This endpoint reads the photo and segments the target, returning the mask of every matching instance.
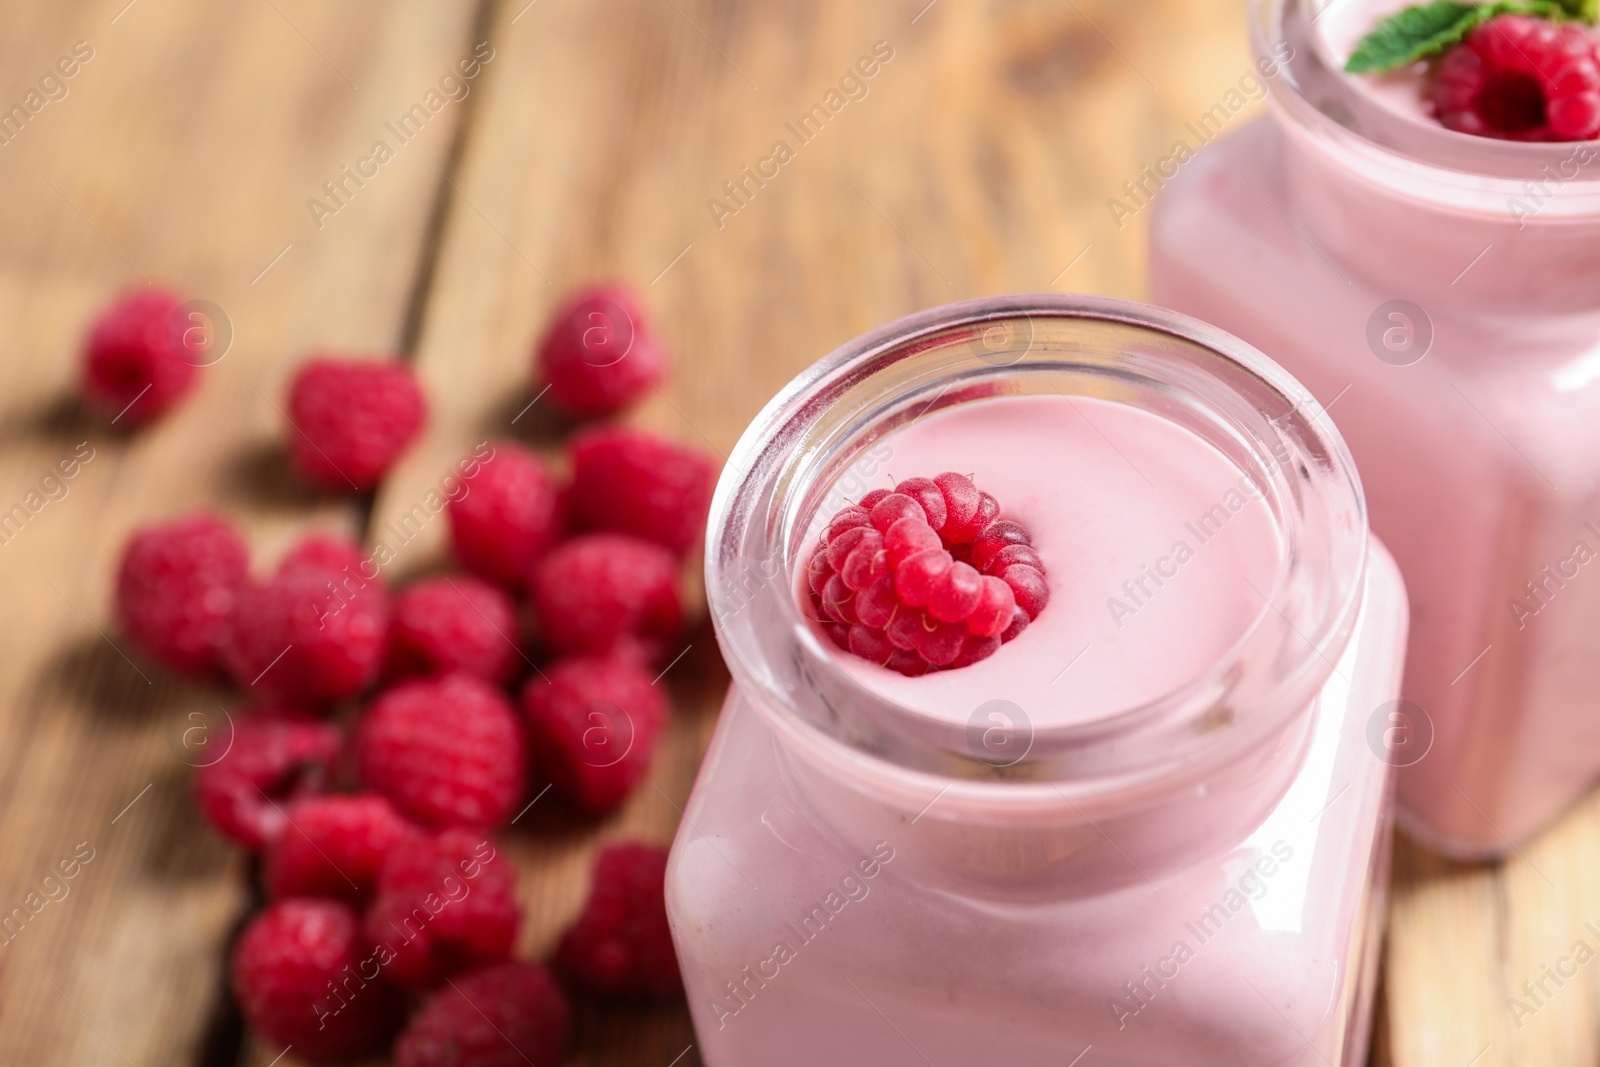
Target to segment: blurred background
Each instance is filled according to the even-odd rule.
[[[674,358],[669,380],[631,417],[642,426],[724,456],[764,402],[801,369],[857,333],[914,310],[976,295],[1048,289],[1143,297],[1147,214],[1110,203],[1251,69],[1243,0],[658,0],[242,1],[10,0],[0,21],[0,510],[41,498],[0,551],[0,913],[20,904],[80,842],[95,858],[0,951],[0,1063],[270,1065],[280,1053],[245,1034],[221,982],[227,943],[253,904],[246,861],[203,825],[188,799],[189,768],[170,735],[186,709],[237,701],[230,693],[184,684],[127,654],[107,608],[118,550],[134,526],[205,505],[246,529],[259,567],[312,525],[366,536],[409,510],[476,441],[554,433],[530,386],[530,351],[553,305],[580,283],[619,278],[641,294]],[[1595,975],[1586,969],[1519,1029],[1504,999],[1570,947],[1570,931],[1595,911],[1597,812],[1591,802],[1506,867],[1455,867],[1400,841],[1376,1062],[1404,1067],[1595,1063],[1600,1043]],[[427,435],[373,499],[332,498],[305,489],[283,465],[283,389],[296,364],[312,351],[390,353],[415,365],[433,408]],[[523,955],[542,955],[581,906],[596,843],[624,836],[670,842],[727,681],[703,618],[671,679],[674,719],[650,781],[619,814],[598,824],[546,820],[507,839],[523,871]],[[144,433],[121,433],[79,406],[76,383],[86,324],[116,295],[149,284],[209,302],[225,346],[186,405]],[[698,1063],[684,1006],[579,1005],[570,1064],[661,1066]],[[390,580],[436,568],[446,547],[442,520],[407,547]],[[71,480],[44,482],[59,460],[93,452]]]

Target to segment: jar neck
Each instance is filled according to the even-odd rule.
[[[717,488],[707,549],[707,593],[721,646],[740,691],[772,724],[800,774],[863,795],[904,822],[938,793],[947,817],[964,826],[1019,822],[1051,829],[1055,849],[1066,831],[1171,803],[1209,782],[1246,781],[1267,798],[1292,771],[1315,696],[1348,643],[1361,596],[1366,552],[1365,514],[1360,489],[1343,443],[1298,383],[1264,357],[1226,334],[1182,316],[1126,302],[1046,294],[966,302],[917,314],[851,342],[805,373],[769,404],[742,438]],[[1256,623],[1212,668],[1169,694],[1084,724],[1024,723],[1026,745],[1008,745],[999,761],[973,740],[971,724],[945,721],[877,695],[854,679],[801,614],[794,588],[806,551],[851,474],[895,428],[935,410],[1028,392],[1088,396],[1130,404],[1180,424],[1211,445],[1256,485],[1281,533],[1281,562]]]
[[[901,868],[940,872],[941,882],[977,895],[1024,899],[1037,895],[1050,901],[1095,896],[1161,878],[1203,857],[1228,851],[1247,838],[1275,809],[1299,772],[1316,727],[1310,704],[1278,719],[1275,728],[1218,765],[1192,764],[1132,791],[1067,794],[1058,783],[977,782],[901,773],[804,728],[770,701],[737,693],[735,699],[749,700],[774,733],[778,764],[791,794],[813,822],[850,851],[864,853],[883,840],[913,860]]]
[[[1429,298],[1479,312],[1521,314],[1578,314],[1600,310],[1600,142],[1541,144],[1509,142],[1456,133],[1424,117],[1394,112],[1343,70],[1316,26],[1314,5],[1306,0],[1258,0],[1253,26],[1256,49],[1263,55],[1292,55],[1273,87],[1272,114],[1282,134],[1282,188],[1287,212],[1312,243],[1346,275],[1426,305]]]

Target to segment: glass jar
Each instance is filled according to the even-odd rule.
[[[852,341],[797,378],[756,417],[726,467],[713,504],[707,554],[707,595],[733,683],[674,845],[667,877],[667,904],[704,1062],[710,1067],[853,1065],[1102,1065],[1364,1064],[1386,877],[1390,769],[1383,737],[1404,654],[1406,598],[1394,564],[1367,532],[1361,489],[1343,444],[1294,379],[1257,352],[1208,325],[1139,304],[1054,294],[970,301],[916,314]],[[1169,692],[1089,721],[1061,724],[1058,707],[977,708],[965,724],[931,716],[861,684],[801,608],[794,590],[820,523],[881,478],[897,432],[921,417],[1007,398],[1057,395],[1131,407],[1180,424],[1223,456],[1257,492],[1280,536],[1253,622],[1217,661]],[[1049,457],[1017,456],[1045,482],[1052,478]],[[1027,631],[987,662],[1026,653]],[[1056,589],[1046,613],[1080,610]]]
[[[1274,69],[1269,115],[1201,150],[1152,195],[1152,275],[1155,300],[1218,325],[1273,355],[1330,408],[1363,474],[1374,530],[1392,550],[1405,577],[1415,622],[1395,729],[1408,733],[1398,792],[1400,824],[1432,847],[1461,856],[1503,855],[1566,810],[1600,774],[1600,719],[1591,706],[1600,685],[1600,567],[1588,568],[1600,550],[1600,144],[1514,143],[1455,134],[1425,117],[1414,73],[1373,82],[1341,73],[1341,46],[1371,24],[1373,3],[1328,6],[1261,0],[1251,14],[1255,50]]]

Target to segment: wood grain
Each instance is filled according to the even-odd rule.
[[[197,1061],[218,996],[223,946],[245,897],[240,861],[202,826],[187,798],[187,769],[167,742],[168,726],[186,709],[238,704],[234,695],[177,684],[146,663],[130,661],[108,618],[109,581],[119,547],[134,524],[206,504],[240,519],[265,559],[309,521],[358,528],[359,508],[310,496],[279,473],[280,401],[285,373],[309,344],[384,350],[398,345],[454,120],[445,114],[319,232],[304,201],[369,147],[385,119],[433,83],[465,46],[468,20],[459,10],[417,4],[398,14],[379,2],[329,6],[292,0],[224,6],[181,0],[100,3],[12,5],[7,11],[3,96],[9,108],[74,41],[87,41],[94,56],[0,153],[7,239],[0,265],[0,501],[23,502],[55,463],[85,441],[95,457],[0,550],[0,641],[7,669],[0,681],[0,794],[4,804],[0,912],[23,906],[81,841],[94,857],[17,934],[5,950],[0,1063],[175,1064]],[[72,382],[84,323],[118,291],[151,280],[218,303],[233,321],[233,349],[204,373],[198,396],[164,423],[135,437],[109,432],[74,407]]]
[[[552,453],[567,427],[530,388],[529,351],[555,300],[583,281],[619,277],[642,291],[677,359],[673,378],[632,419],[723,455],[766,399],[804,367],[856,333],[912,310],[968,296],[1050,288],[1144,296],[1146,217],[1115,224],[1105,202],[1249,71],[1241,0],[848,2],[844,0],[515,0],[472,6],[271,0],[226,7],[185,0],[113,0],[76,7],[15,4],[0,42],[0,106],[9,107],[76,40],[90,41],[96,56],[0,155],[8,237],[0,256],[0,509],[19,501],[83,440],[96,456],[0,553],[0,647],[10,668],[0,680],[0,913],[20,903],[82,841],[95,857],[4,949],[0,1063],[202,1063],[225,942],[246,904],[243,866],[193,816],[166,729],[183,711],[236,698],[176,683],[123,653],[106,608],[117,547],[135,524],[205,503],[241,520],[264,562],[310,522],[382,534],[480,440],[518,437]],[[1519,1020],[1506,1002],[1583,942],[1599,951],[1600,801],[1592,800],[1504,866],[1458,866],[1399,841],[1378,1062],[1399,1067],[1594,1064],[1600,1052],[1596,967],[1585,964]],[[277,396],[294,361],[310,346],[411,351],[432,397],[433,423],[372,507],[308,495],[282,474]],[[115,291],[149,277],[218,302],[231,317],[237,340],[189,406],[138,438],[105,432],[69,400],[82,323]],[[727,682],[703,619],[666,677],[676,713],[650,782],[617,816],[595,825],[537,805],[507,842],[524,870],[525,953],[542,955],[581,904],[596,843],[625,836],[670,841]],[[451,104],[317,229],[305,203],[483,38],[495,52],[465,101]],[[696,1063],[685,1011],[579,1004],[573,1065]],[[810,137],[791,130],[881,41],[893,55]],[[442,516],[404,546],[389,575],[397,581],[446,565]],[[744,178],[781,140],[793,155],[763,184]],[[267,1067],[283,1050],[248,1043],[241,1062]]]

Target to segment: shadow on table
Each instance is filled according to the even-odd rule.
[[[36,681],[35,697],[46,706],[61,702],[86,709],[91,714],[114,725],[138,727],[175,711],[184,700],[192,698],[195,691],[152,664],[140,661],[136,651],[113,645],[109,638],[94,633],[67,643],[48,661]]]
[[[701,1063],[686,1004],[682,1000],[666,1004],[600,1002],[578,997],[573,1002],[573,1024],[568,1063],[592,1067],[699,1067]]]
[[[74,392],[62,392],[29,409],[23,409],[0,421],[0,446],[21,442],[54,442],[69,450],[76,442],[87,441],[95,445],[119,445],[127,442],[131,436],[125,429],[110,425],[105,417],[87,407]]]
[[[478,432],[487,440],[511,438],[539,448],[560,448],[581,424],[570,419],[561,413],[546,395],[541,397],[538,393],[518,390],[487,408],[478,424]]]
[[[232,507],[283,514],[302,514],[324,498],[344,497],[344,494],[324,494],[309,485],[296,475],[284,443],[276,438],[261,440],[240,449],[227,459],[217,477],[213,496],[226,510]]]

